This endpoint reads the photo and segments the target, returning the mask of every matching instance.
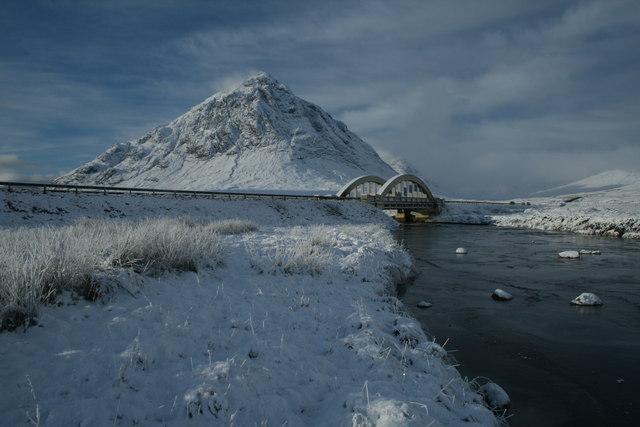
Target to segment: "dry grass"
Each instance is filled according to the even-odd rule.
[[[166,218],[140,221],[82,220],[71,226],[55,228],[47,227],[32,229],[0,230],[0,330],[10,330],[33,323],[42,304],[55,301],[57,294],[67,291],[90,300],[95,300],[110,290],[105,277],[113,276],[117,269],[130,269],[140,274],[159,275],[167,271],[196,271],[200,265],[210,267],[219,263],[222,250],[217,234],[233,234],[256,230],[256,225],[246,221],[197,221],[187,218],[170,219]]]

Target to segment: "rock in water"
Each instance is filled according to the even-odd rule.
[[[486,403],[488,404],[491,409],[496,410],[507,410],[510,406],[510,399],[508,395],[503,388],[496,384],[492,382],[488,382],[481,387],[480,390]]]
[[[572,259],[576,259],[580,258],[580,253],[577,251],[572,250],[568,251],[564,251],[559,253],[558,256],[559,258]]]
[[[463,247],[460,247],[456,249],[456,254],[467,254],[467,249]]]
[[[432,307],[432,304],[428,302],[424,301],[421,301],[415,305],[419,308],[428,308]]]
[[[495,289],[492,295],[493,300],[504,301],[508,301],[512,299],[513,297],[511,294],[503,290],[499,289]]]
[[[601,251],[597,250],[587,250],[583,249],[579,251],[579,254],[584,255],[600,255],[601,253]]]
[[[573,305],[584,306],[599,306],[603,304],[600,298],[596,295],[592,293],[583,293],[569,303]]]

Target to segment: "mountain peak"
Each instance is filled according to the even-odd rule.
[[[336,190],[353,178],[362,175],[376,175],[386,178],[395,175],[395,171],[367,144],[347,128],[345,124],[334,119],[319,107],[294,95],[286,86],[267,73],[261,72],[250,77],[230,91],[218,92],[170,123],[159,127],[137,140],[116,144],[92,161],[57,179],[58,183],[117,185],[203,190],[222,189]]]
[[[243,84],[243,86],[253,86],[274,85],[283,85],[278,81],[273,76],[266,72],[261,71],[247,78]]]
[[[207,104],[224,99],[225,97],[232,96],[241,97],[249,95],[257,91],[270,92],[278,91],[291,96],[295,96],[286,85],[280,82],[273,76],[266,72],[260,71],[242,80],[229,85],[225,88],[217,91],[199,104],[190,109],[194,110],[202,105]]]
[[[247,78],[233,90],[230,93],[238,91],[245,93],[248,91],[257,90],[268,90],[272,91],[274,90],[287,92],[293,95],[288,87],[279,81],[274,77],[268,73],[264,72],[259,72]]]

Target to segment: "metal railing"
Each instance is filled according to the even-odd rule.
[[[510,204],[503,202],[452,201],[440,199],[434,201],[427,198],[363,195],[359,197],[340,197],[333,195],[305,195],[297,194],[219,191],[181,190],[149,188],[100,186],[94,185],[80,185],[45,183],[33,183],[0,181],[0,189],[11,192],[21,189],[29,189],[43,193],[54,192],[62,192],[80,194],[165,196],[220,199],[260,199],[283,200],[334,200],[357,201],[368,203],[382,209],[429,209],[441,206],[445,203],[475,203],[498,204]]]
[[[21,188],[27,188],[38,191],[39,189],[42,193],[55,192],[112,195],[140,195],[163,196],[188,197],[242,199],[278,199],[283,200],[292,199],[315,200],[360,200],[353,198],[343,198],[335,196],[325,195],[310,195],[288,194],[245,192],[227,192],[217,191],[183,190],[148,188],[118,187],[87,185],[75,185],[63,184],[10,182],[0,181],[0,188],[4,188],[6,191],[11,192]]]
[[[433,200],[429,198],[423,197],[386,196],[370,195],[364,195],[360,197],[362,201],[373,205],[381,209],[386,209],[390,210],[395,209],[438,209],[442,207],[442,200],[440,199]]]
[[[445,203],[456,204],[476,204],[499,205],[530,205],[530,202],[498,201],[486,201],[464,200],[444,200]]]

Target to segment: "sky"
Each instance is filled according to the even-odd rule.
[[[635,0],[537,1],[495,0],[299,1],[111,0],[107,2],[60,0],[4,0],[0,8],[0,180],[46,181],[71,170],[96,157],[114,143],[139,138],[157,126],[168,123],[215,92],[259,71],[268,72],[300,97],[314,103],[338,119],[377,150],[408,161],[433,188],[434,193],[460,197],[501,199],[521,196],[614,169],[640,172],[640,2]]]

